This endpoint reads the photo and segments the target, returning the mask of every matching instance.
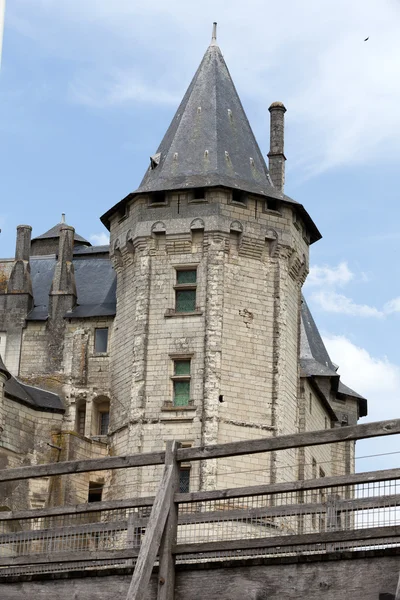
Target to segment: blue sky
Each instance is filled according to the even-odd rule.
[[[370,420],[399,416],[400,360],[398,345],[400,330],[399,242],[400,82],[400,2],[396,0],[281,0],[278,4],[257,0],[204,1],[200,4],[179,0],[140,2],[119,0],[8,0],[0,81],[0,257],[13,256],[17,224],[32,224],[34,236],[42,233],[59,221],[62,211],[79,233],[96,244],[107,234],[98,217],[138,186],[148,164],[149,155],[154,153],[210,41],[212,21],[218,21],[218,40],[264,155],[269,151],[269,104],[278,99],[286,104],[286,193],[305,205],[324,237],[311,248],[311,272],[304,291],[334,362],[338,364],[344,381],[370,400]],[[398,448],[397,438],[360,444],[358,454]],[[397,465],[398,455],[386,457],[372,466]]]

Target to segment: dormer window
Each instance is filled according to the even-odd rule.
[[[161,153],[156,153],[156,154],[150,157],[150,166],[151,170],[153,170],[159,165],[161,157]]]

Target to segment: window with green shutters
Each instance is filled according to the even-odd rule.
[[[173,390],[173,402],[174,406],[188,406],[190,402],[190,366],[191,360],[174,360]]]
[[[175,300],[175,311],[178,313],[187,313],[196,311],[196,298],[197,276],[197,269],[180,269],[176,271]]]

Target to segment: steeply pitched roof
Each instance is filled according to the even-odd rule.
[[[38,240],[59,238],[60,236],[61,227],[68,225],[64,222],[60,222],[54,226],[46,232],[32,239],[32,242]],[[90,242],[75,232],[74,238],[75,242],[80,242],[91,246]]]
[[[336,369],[331,360],[323,342],[320,334],[306,302],[302,296],[301,317],[300,356],[300,361],[302,369],[306,375],[325,376],[333,376],[338,377]]]
[[[367,416],[367,400],[340,381],[337,369],[331,360],[322,339],[305,299],[302,296],[301,317],[300,344],[300,362],[302,375],[310,378],[317,377],[329,377],[334,378],[336,392],[338,397],[349,396],[357,399],[359,408],[359,417]]]
[[[74,268],[77,291],[77,299],[78,305],[67,316],[71,318],[78,318],[100,316],[114,316],[116,311],[116,275],[109,260],[102,257],[84,255],[74,260]],[[46,320],[48,316],[48,307],[49,293],[56,263],[56,257],[31,257],[30,260],[34,307],[28,316],[28,320]]]
[[[5,383],[5,392],[6,396],[24,404],[35,410],[39,410],[47,412],[64,413],[65,409],[63,403],[57,394],[25,384],[13,377],[12,377]]]
[[[269,176],[268,169],[252,130],[220,49],[214,38],[208,48],[161,143],[150,159],[149,166],[138,189],[113,207],[101,217],[103,224],[109,228],[109,219],[115,210],[120,210],[134,194],[162,191],[221,186],[277,199],[292,205],[304,220],[310,234],[311,243],[320,239],[321,235],[304,207],[275,188]]]
[[[199,67],[163,139],[154,156],[153,167],[149,167],[136,193],[163,190],[221,185],[276,197],[281,197],[280,193],[275,189],[269,177],[268,170],[249,123],[220,49],[216,43],[212,43],[207,50]]]

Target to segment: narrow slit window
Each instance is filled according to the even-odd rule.
[[[85,435],[85,428],[86,412],[85,408],[81,408],[78,410],[77,417],[77,432],[81,435]]]
[[[174,363],[173,388],[173,406],[188,406],[190,403],[190,389],[191,373],[190,375],[191,364],[191,360],[175,360]]]
[[[182,493],[188,493],[190,490],[190,466],[184,466],[180,468],[179,475],[179,492]]]
[[[106,353],[108,348],[108,328],[96,328],[95,331],[95,353]]]
[[[99,434],[102,435],[107,435],[109,426],[109,413],[108,411],[106,412],[100,412],[99,419]]]
[[[183,269],[176,271],[175,300],[175,311],[178,313],[187,313],[196,311],[196,300],[197,278],[197,269]]]

